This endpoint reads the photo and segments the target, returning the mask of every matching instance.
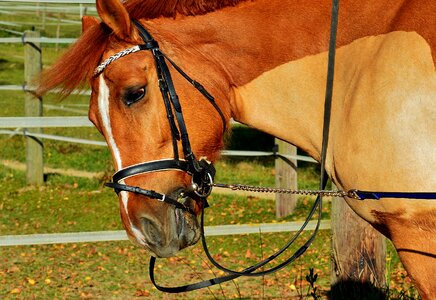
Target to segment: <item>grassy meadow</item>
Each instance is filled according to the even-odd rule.
[[[96,243],[63,244],[32,246],[0,247],[0,299],[133,299],[145,297],[152,299],[326,299],[330,289],[330,231],[322,230],[306,253],[293,264],[272,275],[256,278],[242,278],[207,289],[178,295],[164,294],[154,289],[148,277],[148,253],[127,241]],[[113,191],[102,186],[113,171],[109,152],[106,147],[91,146],[44,140],[44,163],[47,168],[44,186],[27,186],[24,172],[20,167],[25,161],[25,139],[20,135],[0,134],[0,235],[122,230],[117,199]],[[239,224],[303,220],[314,200],[312,197],[300,197],[294,214],[285,218],[276,219],[274,201],[260,196],[243,197],[234,195],[214,194],[209,199],[211,206],[206,212],[206,225]],[[208,238],[212,254],[220,263],[236,269],[253,264],[281,247],[291,233],[260,233],[248,235],[233,235]],[[160,284],[169,286],[190,283],[224,274],[209,264],[200,244],[182,251],[176,258],[158,260],[157,280]],[[274,186],[274,162],[273,158],[248,160],[226,158],[217,164],[217,181],[267,185]],[[0,13],[0,21],[17,23],[21,26],[1,25],[0,37],[17,36],[8,30],[21,31],[35,27],[44,36],[56,37],[59,19],[78,20],[78,15],[48,12],[46,16],[55,20],[45,24],[41,21],[42,15],[34,12],[20,13],[15,10],[13,14]],[[387,286],[382,297],[372,298],[361,293],[362,299],[419,299],[392,246],[388,242],[387,267]],[[22,85],[24,64],[22,44],[0,44],[0,85]],[[88,97],[79,95],[73,96],[61,102],[52,94],[43,99],[45,116],[86,116]],[[24,92],[0,90],[0,117],[24,116]],[[95,128],[46,128],[44,133],[102,141],[101,136]],[[310,164],[299,164],[299,186],[306,188],[317,188],[317,167]],[[64,51],[66,45],[42,45],[43,63],[47,67]],[[59,37],[78,37],[81,26],[60,26]],[[96,175],[89,178],[65,174],[62,170],[86,171]],[[330,219],[330,200],[324,200],[323,219]],[[316,280],[309,280],[310,268],[317,276]],[[302,241],[310,235],[304,232]],[[259,145],[245,145],[250,149]],[[288,253],[298,248],[294,246]],[[61,106],[70,110],[61,110]]]

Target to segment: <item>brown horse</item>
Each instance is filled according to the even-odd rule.
[[[112,60],[97,77],[92,74],[101,61],[143,42],[131,20],[139,19],[159,43],[163,51],[194,78],[198,78],[215,98],[227,121],[231,118],[290,142],[319,160],[321,149],[322,122],[330,19],[330,0],[304,1],[277,0],[230,1],[129,0],[121,4],[119,0],[97,0],[97,8],[102,21],[89,17],[83,18],[83,36],[41,79],[40,93],[60,86],[66,95],[88,79],[92,89],[89,117],[107,141],[117,170],[140,163],[173,157],[172,135],[158,83],[154,62],[150,51],[137,51]],[[383,191],[431,191],[436,189],[436,71],[436,4],[435,0],[407,1],[350,1],[341,2],[340,10],[333,104],[326,169],[336,185],[345,190],[354,188]],[[354,211],[393,241],[404,265],[414,279],[423,298],[429,299],[436,296],[436,202],[427,200],[385,199],[378,201],[361,201],[345,198]],[[154,252],[157,256],[168,257],[185,247],[196,243],[200,235],[196,216],[202,207],[197,198],[183,199],[195,214],[141,195],[122,191],[119,195],[122,221],[131,240]],[[172,71],[195,156],[215,162],[223,146],[223,124],[215,109],[180,75]],[[191,186],[191,175],[176,170],[135,175],[127,178],[123,182],[177,198]]]

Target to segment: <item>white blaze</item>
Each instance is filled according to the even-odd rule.
[[[106,139],[109,147],[115,160],[116,166],[116,170],[119,170],[123,168],[121,155],[118,147],[115,141],[112,131],[110,117],[109,89],[102,75],[100,75],[99,80],[98,108],[103,123],[103,127],[106,135]],[[132,231],[136,238],[139,243],[144,244],[145,242],[145,238],[141,232],[133,225],[130,219],[128,208],[129,194],[125,191],[121,191],[120,193],[123,205],[123,208],[128,218]],[[124,181],[119,182],[124,184]]]
[[[109,110],[110,112],[109,103],[109,89],[104,79],[102,74],[99,79],[99,89],[98,106],[104,129],[106,133],[107,141],[115,159],[118,170],[122,168],[122,163],[120,153],[113,136],[111,126],[110,117]]]

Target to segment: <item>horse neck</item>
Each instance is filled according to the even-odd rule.
[[[304,1],[280,1],[258,0],[251,2],[247,2],[235,8],[226,8],[203,16],[185,17],[173,20],[161,19],[154,22],[159,29],[163,39],[169,41],[182,66],[203,78],[206,70],[215,82],[227,81],[219,87],[229,100],[232,117],[236,120],[292,143],[306,151],[315,158],[319,158],[321,139],[322,121],[330,22],[330,1],[320,0],[316,3]],[[392,20],[398,10],[401,3],[395,5],[384,1],[375,1],[366,6],[358,3],[344,3],[341,7],[340,28],[347,28],[349,16],[357,15],[352,23],[353,31],[339,33],[338,46],[345,45],[361,37],[387,32],[392,29]],[[379,18],[373,18],[375,11],[384,11]]]

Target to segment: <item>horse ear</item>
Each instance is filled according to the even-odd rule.
[[[93,26],[99,24],[99,22],[97,18],[90,16],[83,16],[82,19],[82,33],[83,33]]]
[[[98,13],[103,22],[110,28],[111,28],[115,35],[121,39],[127,39],[131,34],[131,21],[127,11],[122,4],[120,0],[97,0],[96,5]]]

